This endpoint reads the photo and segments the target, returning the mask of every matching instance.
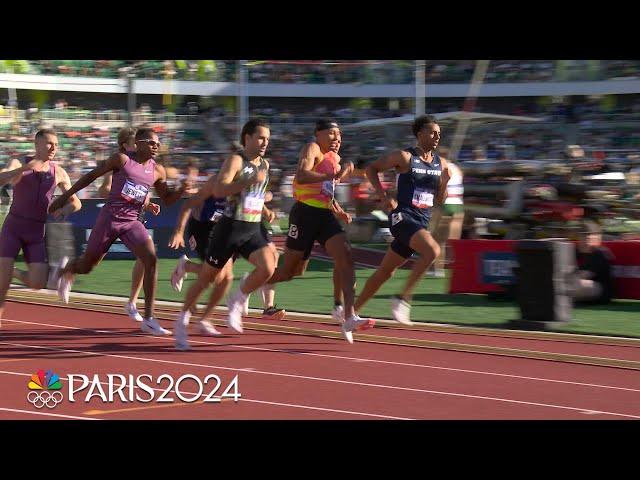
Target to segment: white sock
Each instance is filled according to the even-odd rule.
[[[182,311],[179,316],[178,322],[179,321],[180,323],[181,321],[184,326],[188,326],[190,320],[191,314],[191,312],[189,311]]]
[[[275,291],[275,284],[264,284],[262,288],[263,300],[264,301],[266,300],[268,295],[271,297],[275,298],[276,297],[270,294]]]

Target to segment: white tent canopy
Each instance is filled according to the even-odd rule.
[[[455,121],[468,120],[479,121],[484,123],[506,121],[537,122],[543,121],[543,119],[534,117],[507,115],[476,112],[456,111],[454,112],[436,113],[432,115],[439,121]],[[398,124],[411,124],[414,120],[416,115],[405,115],[400,117],[368,120],[342,126],[341,129],[346,130],[369,127],[379,127]]]

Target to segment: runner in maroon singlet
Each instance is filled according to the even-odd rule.
[[[46,286],[49,267],[45,245],[45,227],[48,209],[57,186],[63,193],[71,188],[69,176],[63,168],[53,162],[58,146],[57,134],[52,129],[41,129],[35,136],[35,157],[22,166],[0,174],[0,186],[9,183],[13,185],[13,201],[0,233],[0,320],[3,314],[5,299],[12,277],[19,279],[30,288],[40,289]],[[76,195],[69,194],[53,212],[55,217],[66,216],[80,209],[82,205]],[[28,273],[14,268],[14,262],[21,248],[28,267]]]
[[[142,128],[137,130],[135,137],[137,147],[135,160],[120,152],[115,153],[102,165],[96,168],[77,181],[71,189],[53,202],[49,210],[58,209],[68,196],[86,187],[99,177],[110,171],[114,171],[111,190],[108,198],[97,219],[88,241],[85,253],[65,267],[62,273],[58,294],[67,303],[74,274],[88,274],[102,259],[114,241],[119,238],[144,265],[145,317],[141,325],[142,331],[156,335],[169,335],[169,331],[161,327],[153,316],[157,278],[156,266],[157,258],[153,242],[139,218],[140,212],[148,201],[150,187],[154,187],[162,202],[168,205],[178,200],[184,192],[186,185],[175,191],[170,191],[166,183],[166,173],[164,167],[153,160],[159,151],[160,143],[155,132],[149,128]]]

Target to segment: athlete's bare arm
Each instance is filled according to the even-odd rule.
[[[81,201],[74,193],[69,199],[66,205],[58,211],[58,215],[54,214],[54,216],[61,216],[65,217],[81,209]],[[62,167],[58,166],[55,171],[56,173],[56,184],[64,194],[66,192],[71,189],[71,182],[67,172]]]
[[[155,216],[159,215],[161,209],[160,205],[159,205],[155,203],[149,202],[145,204],[144,209],[144,210],[149,212],[153,214]]]
[[[340,168],[338,172],[339,174],[336,178],[336,183],[339,183],[344,181],[346,177],[347,177],[352,174],[355,170],[355,167],[352,161],[347,161],[343,164],[345,165],[340,165]]]
[[[22,161],[21,163],[19,159],[16,158],[12,158],[6,165],[6,166],[1,169],[0,168],[0,172],[4,172],[8,171],[13,170],[22,166]]]
[[[14,158],[3,168],[0,171],[0,186],[1,186],[7,183],[15,184],[21,177],[21,173],[27,170],[23,166],[19,160]]]
[[[166,182],[167,178],[166,171],[163,165],[155,164],[155,173],[156,179],[154,183],[154,188],[160,199],[165,206],[169,206],[177,202],[183,195],[188,188],[188,184],[183,183],[180,189],[174,190],[170,190]]]
[[[264,205],[263,204],[262,213],[262,218],[267,220],[270,224],[271,223],[275,220],[276,216],[275,212]]]
[[[265,205],[263,205],[262,214],[262,218],[265,219],[270,223],[274,221],[276,217],[276,213]],[[273,195],[271,191],[266,191],[265,194],[265,204],[272,201],[273,199]]]
[[[102,183],[98,189],[98,192],[101,198],[107,198],[110,192],[112,184],[112,179],[113,175],[112,172],[108,172],[103,176],[103,180]]]
[[[315,165],[321,161],[323,157],[323,155],[317,143],[311,142],[304,146],[300,154],[299,162],[295,178],[298,184],[304,184],[315,183],[332,180],[340,175],[338,174],[325,174],[312,171]]]
[[[17,160],[11,162],[9,166],[0,173],[0,186],[9,183],[15,186],[22,178],[22,173],[32,169],[42,169],[40,167],[43,161],[34,158],[27,163],[23,165]]]
[[[213,195],[213,189],[216,176],[211,176],[202,188],[193,196],[187,199],[183,204],[179,213],[174,232],[174,235],[177,234],[183,235],[185,230],[188,219],[192,209],[203,204],[207,199]]]
[[[395,209],[397,205],[397,201],[388,195],[383,188],[379,178],[378,173],[393,169],[400,173],[405,173],[408,171],[411,156],[409,152],[398,150],[383,156],[372,162],[366,167],[365,172],[368,179],[381,201],[382,206],[384,210],[389,211]]]
[[[24,171],[28,170],[27,165],[23,165],[25,166],[20,166],[16,168],[11,169],[7,169],[7,170],[0,173],[0,186],[10,183],[15,184],[20,177]]]
[[[352,222],[352,218],[350,214],[343,209],[335,199],[334,199],[331,206],[331,209],[333,213],[337,218],[342,220],[349,224]]]
[[[185,201],[184,205],[188,208],[191,209],[203,204],[208,198],[213,196],[215,182],[216,180],[216,175],[212,175],[197,193]]]
[[[259,170],[254,177],[237,180],[235,180],[242,167],[242,156],[233,154],[226,160],[216,178],[214,186],[214,196],[219,197],[225,197],[237,194],[250,185],[263,182],[266,178],[267,170]]]
[[[70,197],[86,187],[98,178],[110,171],[121,168],[123,167],[128,158],[127,156],[121,153],[115,153],[105,162],[83,176],[68,190],[54,200],[49,207],[49,213],[52,213],[61,208],[66,204]]]

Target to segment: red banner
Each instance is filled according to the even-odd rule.
[[[514,248],[517,242],[509,240],[453,240],[448,243],[453,250],[452,274],[450,282],[449,293],[485,293],[502,290],[501,283],[508,283],[514,279],[509,269],[516,260]],[[616,298],[631,299],[640,299],[640,241],[612,241],[603,243],[614,254],[613,268],[616,279]]]

